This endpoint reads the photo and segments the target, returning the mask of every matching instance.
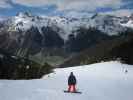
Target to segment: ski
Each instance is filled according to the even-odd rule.
[[[80,94],[83,93],[78,91],[72,92],[65,90],[64,89],[64,93],[76,93]]]

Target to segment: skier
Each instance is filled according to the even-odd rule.
[[[76,82],[76,78],[73,73],[74,72],[71,72],[69,77],[68,80],[68,92],[76,92],[76,86],[75,88]]]

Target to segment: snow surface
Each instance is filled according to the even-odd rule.
[[[120,24],[127,27],[133,28],[133,21],[131,20],[130,20],[125,24]]]
[[[112,62],[106,62],[95,64],[82,66],[58,69],[55,69],[54,73],[45,76],[41,79],[31,80],[0,80],[0,100],[133,100],[133,66],[131,65],[122,64],[118,62],[114,61],[116,62],[110,61]],[[71,71],[73,71],[76,77],[78,82],[77,87],[78,91],[82,91],[82,94],[77,94],[63,93],[63,90],[67,89],[67,79]],[[127,74],[124,70],[128,70]]]

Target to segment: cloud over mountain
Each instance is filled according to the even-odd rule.
[[[9,2],[9,0],[0,0],[0,8],[11,8],[11,6]]]
[[[131,0],[0,0],[0,10],[1,14],[0,15],[4,14],[5,15],[13,15],[18,12],[25,11],[31,11],[33,13],[41,15],[45,14],[46,15],[62,15],[74,17],[74,16],[78,17],[77,16],[81,17],[80,16],[88,15],[88,16],[93,13],[106,13],[118,15],[127,15],[131,13],[132,13],[133,6],[133,1]],[[4,12],[3,10],[4,7]]]
[[[47,5],[56,5],[58,10],[62,10],[60,11],[65,10],[86,10],[86,9],[90,11],[96,10],[96,9],[100,7],[100,8],[104,8],[106,7],[115,9],[113,8],[119,8],[122,4],[122,0],[13,0],[14,3],[16,3],[32,7],[34,6],[39,7]]]

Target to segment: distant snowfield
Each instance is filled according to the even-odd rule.
[[[82,66],[66,68],[59,69],[55,69],[55,72],[45,76],[41,79],[31,80],[0,80],[0,100],[133,100],[133,66],[119,63],[119,62],[114,61],[116,62],[110,61],[112,62],[106,62],[95,64]],[[77,78],[78,83],[77,85],[77,89],[83,93],[81,94],[76,94],[64,93],[63,90],[67,89],[67,78],[72,70]],[[124,70],[128,70],[127,74]]]

